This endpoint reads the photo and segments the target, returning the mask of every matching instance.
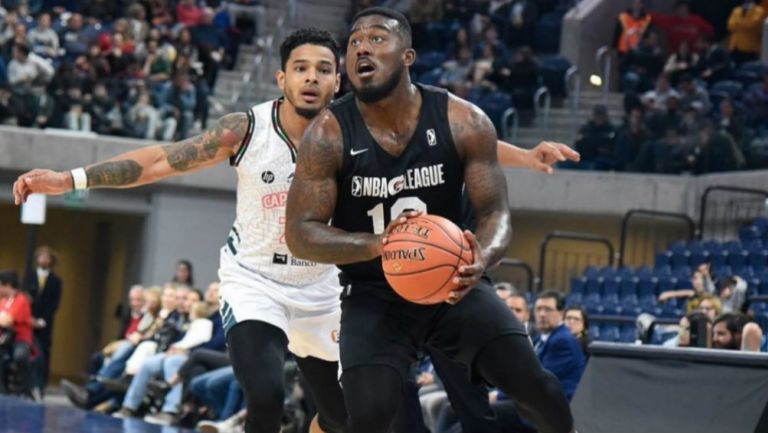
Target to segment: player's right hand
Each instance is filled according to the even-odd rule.
[[[17,206],[25,202],[30,194],[39,193],[49,195],[60,195],[73,189],[73,181],[69,172],[56,172],[51,170],[41,169],[34,169],[18,177],[13,186],[14,201]]]

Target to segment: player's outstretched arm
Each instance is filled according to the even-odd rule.
[[[122,154],[108,160],[90,165],[84,168],[84,188],[128,188],[155,182],[168,177],[179,175],[207,168],[226,160],[235,154],[244,140],[249,128],[249,116],[245,113],[232,113],[224,116],[217,121],[215,126],[199,135],[165,146],[155,145]],[[62,194],[75,188],[75,180],[71,171],[57,172],[50,170],[36,169],[20,175],[13,186],[14,198],[17,205],[25,201],[30,194],[37,193],[52,195]]]
[[[456,97],[449,99],[449,116],[452,135],[464,162],[464,177],[467,194],[479,220],[475,236],[467,236],[476,247],[475,264],[466,268],[464,273],[460,268],[461,285],[472,286],[487,267],[496,264],[504,255],[511,239],[511,224],[507,195],[506,180],[499,164],[497,154],[497,141],[494,126],[485,114],[477,107]]]
[[[368,233],[350,233],[328,225],[333,215],[336,204],[338,191],[337,176],[343,160],[343,141],[339,125],[332,113],[325,111],[312,122],[305,132],[299,148],[296,170],[288,196],[286,215],[286,240],[289,250],[297,257],[322,263],[345,264],[370,260],[380,255],[382,242],[379,236]]]
[[[549,174],[553,173],[553,165],[558,162],[569,160],[577,162],[580,160],[580,154],[568,146],[562,143],[544,141],[532,149],[524,149],[503,141],[498,141],[498,151],[497,151],[499,162],[503,167],[524,168]]]

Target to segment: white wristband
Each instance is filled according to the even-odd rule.
[[[74,190],[82,190],[87,189],[87,175],[83,167],[71,170],[71,174],[73,179]]]

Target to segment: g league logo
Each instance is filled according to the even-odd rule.
[[[362,195],[363,185],[362,178],[359,176],[353,176],[352,178],[351,191],[351,195],[355,197],[361,197]]]
[[[261,174],[261,178],[265,183],[269,184],[273,183],[275,179],[275,175],[270,171],[265,171]]]
[[[426,131],[426,135],[429,147],[430,146],[434,146],[437,144],[436,139],[436,134],[434,129],[431,128]]]

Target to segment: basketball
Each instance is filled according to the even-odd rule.
[[[387,280],[396,293],[408,301],[419,304],[437,304],[445,301],[451,292],[459,287],[452,281],[460,266],[472,264],[474,260],[470,244],[459,227],[448,219],[434,215],[420,215],[397,227],[388,237],[388,242],[384,247],[382,255],[382,265]]]

